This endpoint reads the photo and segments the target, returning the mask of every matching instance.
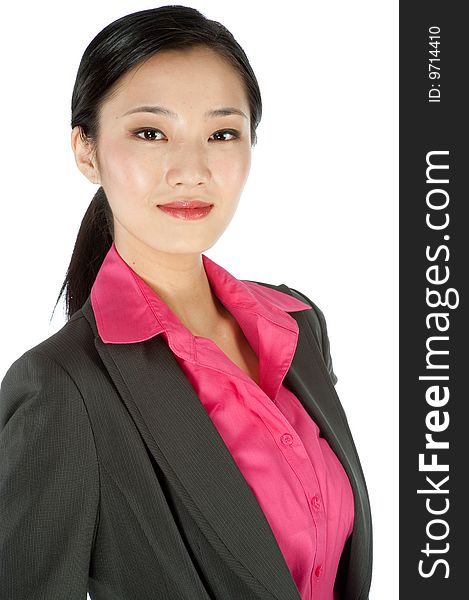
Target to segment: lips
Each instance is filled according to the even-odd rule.
[[[192,209],[199,208],[206,208],[212,205],[210,203],[199,200],[178,200],[167,203],[157,205],[159,206],[163,206],[167,208]]]
[[[201,201],[173,201],[173,202],[157,206],[161,211],[173,217],[187,221],[192,221],[204,218],[206,216],[210,213],[214,205]]]

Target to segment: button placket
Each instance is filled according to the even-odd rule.
[[[325,560],[326,536],[326,517],[321,496],[319,492],[317,492],[319,483],[316,476],[314,465],[313,466],[313,478],[312,480],[314,488],[309,490],[309,502],[311,511],[311,515],[316,531],[316,540],[317,546],[315,559],[311,575],[311,584],[313,589],[320,589],[323,576]],[[285,431],[279,438],[282,445],[288,447],[292,447],[294,441],[294,436]],[[305,484],[304,488],[306,492]]]
[[[317,538],[316,537],[317,549],[313,570],[311,575],[312,579],[311,583],[313,588],[321,585],[320,581],[323,575],[324,570],[326,539],[326,516],[320,495],[318,493],[310,496],[311,516],[316,526]]]

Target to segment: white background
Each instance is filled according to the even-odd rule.
[[[228,27],[247,54],[259,82],[263,101],[263,117],[258,130],[258,143],[253,150],[251,172],[234,219],[215,246],[204,253],[237,277],[291,286],[304,292],[322,308],[327,320],[334,369],[339,379],[336,388],[348,417],[366,477],[372,505],[374,533],[374,570],[370,600],[395,600],[398,596],[398,51],[398,3],[363,1],[232,2],[212,1],[185,2]],[[160,5],[127,0],[106,3],[87,0],[71,3],[49,1],[13,3],[2,11],[1,59],[2,187],[0,251],[2,272],[0,379],[14,360],[65,324],[64,302],[58,304],[53,320],[49,320],[70,260],[80,222],[97,188],[77,170],[70,144],[70,101],[79,61],[88,43],[107,24],[125,14]]]

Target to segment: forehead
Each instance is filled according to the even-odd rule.
[[[151,57],[125,74],[118,82],[113,95],[103,107],[103,112],[123,111],[137,104],[163,104],[177,112],[185,108],[196,110],[203,107],[203,113],[208,106],[225,105],[236,106],[241,109],[248,110],[248,102],[241,76],[227,60],[209,48],[204,47],[185,50],[166,50]]]

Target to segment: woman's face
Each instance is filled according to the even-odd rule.
[[[166,51],[156,55],[123,76],[114,95],[104,103],[100,117],[100,130],[97,148],[97,161],[93,160],[90,168],[78,165],[89,179],[103,186],[114,216],[114,240],[118,249],[130,251],[152,250],[169,253],[200,253],[213,245],[226,228],[234,215],[250,169],[251,156],[249,104],[240,77],[235,70],[214,52],[206,48],[195,48],[188,51]],[[165,213],[156,206],[182,198],[200,199],[214,205],[206,217],[194,220],[184,220]],[[234,114],[211,116],[207,112],[228,107],[234,108],[246,115]],[[163,107],[175,115],[170,116],[138,108],[154,106]],[[80,150],[85,155],[75,127],[72,137]]]

